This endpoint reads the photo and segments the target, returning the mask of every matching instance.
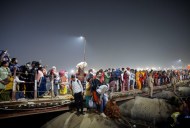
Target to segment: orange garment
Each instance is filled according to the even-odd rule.
[[[137,87],[140,91],[142,87],[140,86],[142,86],[140,81],[141,80],[137,81]]]
[[[65,76],[63,76],[60,78],[61,82],[67,82],[67,77]]]
[[[139,77],[139,83],[140,83],[138,87],[139,91],[140,90],[142,89],[143,81],[143,76],[142,72],[140,72]]]
[[[136,72],[136,78],[137,88],[140,89],[141,89],[141,84],[140,79],[139,75],[140,77],[140,72]]]
[[[139,79],[139,72],[136,72],[136,83]]]
[[[141,72],[142,76],[144,77],[145,72]]]
[[[99,100],[99,96],[98,98],[97,93],[96,91],[92,91],[92,95],[95,103],[98,104]]]
[[[144,83],[144,79],[145,81],[144,74],[146,73],[142,72],[141,71],[140,77],[141,87]]]

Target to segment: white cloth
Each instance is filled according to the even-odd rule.
[[[83,87],[80,81],[81,80],[75,79],[75,81],[71,81],[71,87],[73,91],[73,94],[81,92],[83,93]],[[78,82],[77,83],[77,81],[78,81]]]
[[[129,77],[129,81],[131,78],[131,73],[128,69],[126,72]]]
[[[18,83],[24,83],[26,81],[19,80],[18,76],[15,77],[15,82]]]
[[[121,76],[121,80],[124,81],[124,77],[123,79],[124,73],[122,72]]]
[[[55,66],[51,66],[53,67],[51,68],[56,70],[56,67]]]
[[[40,81],[40,80],[43,76],[44,78],[43,72],[39,70],[38,69],[37,80],[39,83]]]
[[[96,91],[100,94],[101,94],[108,90],[108,86],[106,85],[101,85]]]
[[[102,85],[96,90],[100,95],[100,98],[101,100],[104,94],[108,89],[108,86],[106,85]]]

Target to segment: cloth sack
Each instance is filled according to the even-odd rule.
[[[93,100],[93,96],[89,101],[89,108],[96,108],[96,104]]]

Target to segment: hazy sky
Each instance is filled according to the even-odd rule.
[[[65,69],[69,70],[75,67],[77,63],[83,61],[83,53],[84,43],[76,37],[85,36],[87,42],[86,49],[86,60],[88,64],[88,68],[97,68],[120,67],[133,67],[131,68],[152,66],[161,67],[171,65],[181,59],[184,64],[190,63],[190,10],[190,2],[187,0],[0,0],[0,49],[7,49],[11,56],[12,57],[17,57],[20,64],[24,64],[27,62],[34,60],[42,60],[42,64],[46,64],[50,67],[54,65],[58,67],[58,69]]]

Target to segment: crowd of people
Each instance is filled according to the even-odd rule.
[[[108,96],[107,92],[123,92],[136,89],[140,90],[148,86],[149,90],[150,97],[152,97],[153,91],[154,86],[160,86],[171,83],[173,86],[173,90],[175,93],[176,89],[175,84],[179,81],[190,79],[190,70],[185,69],[177,70],[163,70],[157,71],[153,70],[147,71],[149,70],[138,71],[134,69],[130,69],[129,67],[124,68],[120,68],[114,69],[109,68],[105,70],[101,69],[96,72],[92,69],[88,69],[88,73],[84,73],[84,69],[79,67],[76,73],[73,73],[70,77],[67,71],[63,70],[57,71],[55,66],[51,67],[48,71],[47,66],[42,66],[39,62],[35,61],[29,62],[24,65],[19,66],[17,58],[12,58],[10,61],[4,60],[1,62],[0,73],[0,101],[8,100],[12,100],[12,92],[16,90],[16,100],[23,98],[34,99],[35,81],[37,82],[37,96],[42,97],[46,95],[49,95],[53,92],[54,97],[58,97],[60,95],[64,95],[69,93],[73,94],[76,104],[78,114],[83,114],[83,96],[85,96],[86,103],[86,107],[89,108],[95,107],[97,111],[99,111],[103,117],[107,117],[104,113],[105,107],[108,100]],[[12,84],[16,84],[16,88],[14,89]],[[95,104],[89,104],[91,100]],[[81,111],[78,110],[81,109]]]
[[[61,94],[65,94],[67,93],[67,89],[66,85],[68,85],[68,78],[67,74],[63,69],[59,72],[57,71],[55,66],[54,66],[49,70],[47,72],[47,67],[43,66],[38,62],[34,61],[31,62],[33,63],[28,63],[25,65],[19,66],[18,64],[18,60],[15,58],[13,58],[10,63],[6,61],[1,62],[0,73],[0,89],[1,91],[0,96],[1,100],[7,100],[11,99],[12,95],[13,85],[15,82],[16,86],[16,99],[24,98],[33,99],[34,97],[35,81],[37,81],[37,96],[40,97],[44,95],[46,95],[51,92],[52,84],[53,81],[53,85],[54,95],[55,97]],[[12,79],[15,78],[14,80]]]

